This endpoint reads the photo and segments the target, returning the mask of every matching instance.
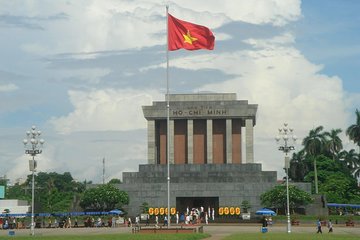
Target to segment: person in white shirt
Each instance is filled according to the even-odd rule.
[[[185,222],[186,225],[190,223],[190,215],[186,215]]]

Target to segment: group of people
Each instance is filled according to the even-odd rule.
[[[207,211],[205,210],[203,206],[199,207],[201,208],[191,208],[187,207],[183,214],[178,212],[174,215],[175,220],[174,218],[176,224],[186,224],[184,225],[193,224],[198,224],[203,223],[208,224],[210,220],[214,221],[215,219],[215,209],[213,208],[208,207]],[[169,225],[168,224],[168,217],[165,215],[163,218],[163,226]],[[159,217],[157,214],[155,217],[155,226],[159,226]],[[149,219],[147,219],[147,225],[149,225]]]
[[[187,207],[185,212],[183,213],[176,212],[170,220],[177,224],[186,224],[184,225],[192,224],[196,224],[203,223],[208,224],[210,220],[214,221],[215,219],[215,209],[213,208],[208,207],[207,211],[205,211],[204,207],[201,206],[200,208],[191,208]],[[162,226],[167,226],[169,220],[167,215],[162,216],[156,215],[155,216],[153,220],[155,224],[155,227],[159,227],[161,221]],[[134,220],[130,217],[126,219],[125,223],[128,227],[132,227],[133,223],[137,226],[140,224],[140,216],[136,216]],[[146,226],[150,225],[150,220],[148,215],[147,214],[146,221]]]
[[[320,219],[318,219],[317,224],[317,233],[321,233],[322,235],[322,223]],[[333,231],[333,225],[331,219],[327,222],[327,226],[329,230],[327,231],[330,233],[334,232]]]
[[[7,218],[0,218],[0,229],[15,229],[22,225],[22,222],[18,223],[17,219],[14,217],[9,217]]]

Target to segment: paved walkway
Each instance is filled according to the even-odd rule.
[[[120,227],[116,228],[69,228],[65,229],[61,228],[55,229],[49,229],[45,228],[41,229],[35,229],[35,234],[38,235],[48,236],[53,235],[71,235],[104,234],[131,233],[132,229],[127,227]],[[260,232],[260,225],[247,225],[243,224],[239,225],[231,224],[220,224],[216,225],[210,225],[204,226],[204,232],[212,236],[206,240],[220,240],[227,236],[231,234],[245,232]],[[356,235],[360,236],[360,227],[347,227],[339,225],[334,225],[334,234],[347,234]],[[316,229],[315,225],[309,225],[305,226],[296,226],[292,227],[292,232],[297,233],[315,233]],[[269,228],[269,232],[286,232],[286,225],[276,225]],[[15,236],[30,235],[30,229],[19,229],[15,230]],[[6,236],[9,234],[9,230],[0,230],[0,236]],[[327,229],[325,226],[323,229],[324,233],[327,233]]]
[[[253,233],[260,232],[260,225],[257,226],[253,225],[245,225],[230,225],[208,226],[204,226],[204,233],[208,233],[212,236],[206,240],[218,240],[222,239],[226,236],[236,233]],[[345,234],[356,235],[360,236],[360,227],[352,227],[338,226],[334,225],[334,234]],[[293,226],[291,229],[292,232],[297,233],[316,233],[316,226],[314,225],[312,226],[308,225],[306,226]],[[270,232],[286,232],[286,225],[276,225],[268,228]],[[323,227],[323,233],[327,233],[328,229],[325,227]]]

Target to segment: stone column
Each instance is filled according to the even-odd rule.
[[[172,164],[174,164],[174,120],[169,120],[169,129],[170,137],[169,141],[170,147],[169,146],[170,155],[170,159],[169,163]]]
[[[193,121],[192,119],[188,119],[187,122],[187,142],[188,160],[188,164],[193,164]]]
[[[226,119],[226,163],[232,163],[232,119]]]
[[[213,163],[213,124],[212,119],[207,119],[207,132],[206,136],[207,140],[207,159],[207,163],[209,164]]]
[[[246,163],[254,163],[254,155],[253,138],[253,120],[251,119],[247,119],[245,120],[246,136],[246,142],[245,140],[246,148]]]
[[[148,164],[155,164],[156,162],[156,154],[155,135],[155,120],[148,120],[147,122],[148,128],[147,126],[148,148]]]

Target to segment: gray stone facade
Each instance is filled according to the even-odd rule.
[[[169,151],[170,183],[170,207],[184,213],[186,207],[214,207],[217,216],[219,207],[241,207],[242,201],[246,200],[250,202],[253,211],[261,208],[260,195],[278,184],[276,171],[262,171],[261,164],[254,162],[254,154],[253,131],[256,121],[257,105],[243,100],[237,100],[235,93],[225,93],[223,94],[181,94],[169,95],[170,106],[169,137],[169,148],[165,149],[167,144],[164,140],[167,134],[164,125],[167,115],[166,101],[155,102],[150,106],[143,106],[143,113],[148,122],[148,164],[139,166],[139,172],[123,172],[123,182],[119,187],[128,193],[130,198],[130,204],[125,207],[131,217],[140,213],[140,207],[145,201],[151,208],[167,208],[168,199],[167,174],[167,158],[164,152]],[[187,161],[177,161],[174,157],[176,141],[173,136],[183,136],[178,141],[181,145],[178,152]],[[203,152],[206,157],[203,162],[198,161],[202,156],[197,155],[195,140],[199,142],[205,146]],[[246,159],[241,160],[241,141],[245,142]],[[220,129],[224,141],[219,141],[213,136],[219,134]],[[183,125],[180,124],[176,135],[176,121],[186,121]],[[224,161],[219,163],[219,152],[223,153]],[[245,137],[241,140],[242,133],[240,128],[245,128]],[[201,139],[195,137],[196,133],[198,137],[201,131]],[[307,190],[308,186],[304,185],[302,189]],[[219,124],[219,119],[225,124]],[[200,126],[198,120],[202,121]]]
[[[205,94],[169,94],[169,133],[170,145],[169,152],[170,163],[174,163],[174,121],[185,118],[188,122],[187,136],[188,156],[188,162],[193,163],[192,147],[193,141],[192,137],[193,133],[193,128],[192,121],[198,119],[202,119],[206,120],[207,128],[207,154],[206,163],[213,163],[213,141],[212,136],[213,120],[218,119],[225,119],[226,123],[226,157],[227,163],[232,163],[232,149],[233,145],[231,136],[232,132],[232,120],[237,119],[241,119],[243,128],[245,126],[246,136],[246,158],[242,162],[250,163],[254,163],[253,142],[253,127],[256,123],[256,118],[257,104],[248,104],[248,100],[237,100],[235,93],[209,93]],[[155,140],[156,130],[154,121],[167,120],[167,101],[156,101],[150,106],[142,106],[144,116],[148,122],[148,164],[158,163],[159,154],[157,144]]]
[[[252,163],[254,164],[212,164],[196,165],[192,164],[176,165],[170,165],[170,170],[171,174],[170,179],[170,207],[176,207],[179,211],[183,211],[183,206],[177,206],[177,198],[192,198],[201,197],[205,198],[212,197],[218,198],[218,206],[211,207],[236,206],[240,207],[243,200],[248,200],[251,204],[253,209],[257,209],[261,207],[259,196],[276,185],[277,174],[276,171],[262,171],[261,164]],[[147,202],[150,207],[167,207],[167,165],[148,164],[139,166],[139,172],[127,172],[123,173],[123,184],[120,185],[122,190],[128,192],[130,199],[130,204],[125,208],[132,217],[139,213],[140,207],[143,202]]]

